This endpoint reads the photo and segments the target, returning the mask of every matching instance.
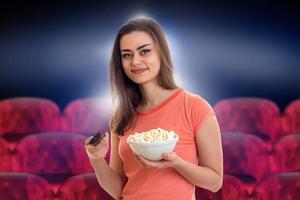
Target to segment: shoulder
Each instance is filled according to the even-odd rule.
[[[215,113],[212,107],[205,98],[197,94],[192,93],[188,91],[184,90],[183,98],[184,97],[186,115],[193,132],[196,133],[196,132],[203,122],[207,117],[215,114]]]
[[[211,107],[210,103],[204,98],[201,96],[197,94],[195,94],[189,91],[185,90],[183,92],[184,100],[186,104],[187,107],[192,107],[192,108],[196,106],[197,107]]]

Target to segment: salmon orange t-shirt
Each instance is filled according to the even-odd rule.
[[[137,116],[137,121],[134,127],[124,133],[124,136],[119,136],[120,140],[119,145],[119,152],[124,168],[124,172],[127,177],[127,181],[122,192],[122,199],[127,200],[195,200],[195,186],[188,181],[173,168],[159,169],[155,169],[147,168],[139,164],[134,155],[127,141],[128,136],[137,132],[141,132],[148,131],[152,129],[161,128],[169,131],[173,131],[180,137],[174,150],[180,157],[196,165],[198,164],[197,150],[196,146],[195,137],[202,137],[197,132],[206,118],[215,114],[212,108],[206,100],[183,89],[178,87],[170,97],[154,108],[144,112],[136,112]]]

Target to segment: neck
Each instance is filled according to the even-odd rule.
[[[173,91],[173,90],[163,88],[160,86],[156,84],[150,84],[150,83],[146,85],[141,85],[140,88],[141,94],[142,92],[143,99],[141,103],[142,108],[143,107],[150,108],[154,107],[158,105],[163,101],[170,96]]]

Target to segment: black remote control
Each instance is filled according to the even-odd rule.
[[[104,138],[105,134],[101,134],[100,132],[96,132],[98,133],[94,136],[93,137],[90,141],[89,144],[95,146],[100,143],[100,141]]]

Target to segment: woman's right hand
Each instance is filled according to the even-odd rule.
[[[88,137],[85,141],[85,149],[89,158],[93,160],[104,159],[108,151],[109,145],[109,136],[108,132],[105,132],[105,136],[104,137],[100,142],[100,143],[95,146],[89,144],[90,140],[94,137],[92,136]]]

